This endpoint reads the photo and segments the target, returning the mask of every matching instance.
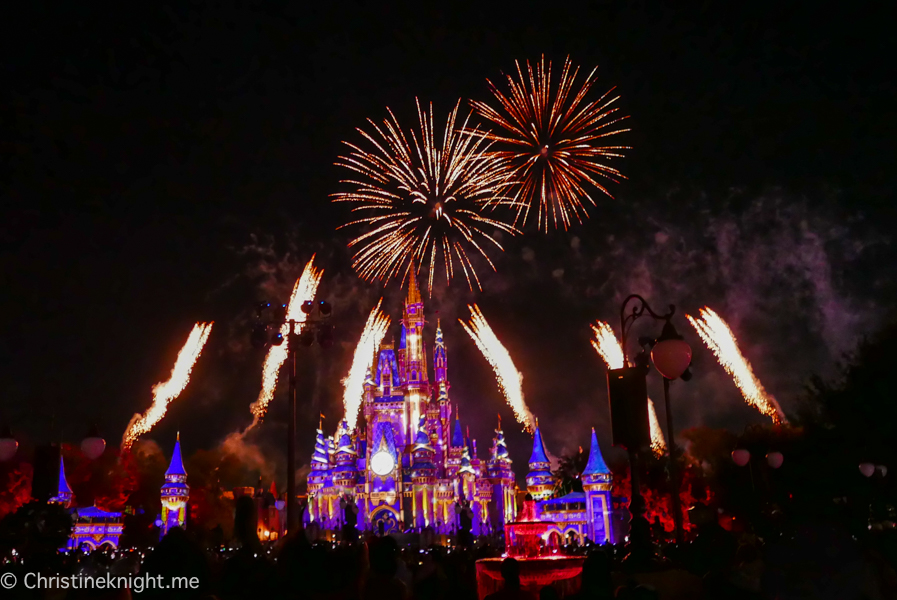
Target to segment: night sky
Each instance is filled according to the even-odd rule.
[[[814,372],[830,377],[842,355],[894,314],[894,141],[897,131],[892,20],[869,6],[832,9],[820,3],[677,3],[677,9],[642,2],[418,3],[400,7],[379,3],[264,4],[195,2],[147,8],[32,2],[5,11],[2,39],[3,172],[0,271],[0,422],[10,424],[23,441],[80,440],[92,420],[115,445],[132,414],[149,408],[152,384],[164,380],[194,321],[217,322],[189,386],[150,437],[168,450],[180,428],[186,452],[212,447],[251,419],[248,407],[257,395],[263,355],[247,344],[255,301],[283,299],[313,251],[326,271],[319,295],[334,302],[337,345],[325,352],[315,348],[301,359],[299,464],[309,460],[318,412],[327,414],[331,430],[341,412],[341,387],[362,322],[384,288],[358,281],[350,266],[346,234],[334,230],[348,218],[346,207],[328,202],[342,175],[332,163],[367,117],[382,119],[387,105],[401,117],[413,115],[414,97],[433,102],[443,115],[461,98],[489,99],[486,78],[496,79],[519,59],[571,59],[589,69],[598,64],[598,91],[617,86],[632,131],[624,141],[635,148],[618,165],[627,176],[580,227],[508,240],[481,292],[470,293],[462,281],[435,290],[427,310],[440,310],[448,346],[453,397],[485,456],[496,411],[512,423],[486,363],[456,322],[477,301],[524,374],[524,392],[554,455],[586,444],[591,425],[610,444],[605,382],[600,361],[589,345],[589,323],[600,318],[618,327],[619,302],[630,292],[642,293],[659,309],[672,302],[685,314],[708,304],[729,321],[761,380],[789,412],[797,407],[805,381]],[[672,385],[677,428],[704,424],[738,429],[764,419],[748,406],[680,314],[675,322],[695,349],[694,380]],[[285,390],[281,388],[256,438],[268,470],[282,478]],[[528,457],[528,437],[510,433],[511,457],[521,465]],[[400,291],[394,283],[386,288],[386,310],[398,318]],[[648,391],[661,398],[656,374]]]

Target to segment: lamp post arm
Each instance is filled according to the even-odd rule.
[[[675,306],[670,304],[668,313],[661,315],[654,311],[643,297],[637,294],[630,294],[624,301],[621,306],[620,312],[621,326],[621,345],[624,357],[624,365],[628,365],[628,353],[626,347],[626,343],[629,332],[634,322],[646,312],[656,320],[669,321],[675,313]],[[632,306],[631,312],[627,313],[627,307],[634,299],[637,303]]]

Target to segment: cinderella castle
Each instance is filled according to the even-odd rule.
[[[305,524],[316,523],[323,529],[337,531],[351,519],[359,531],[394,532],[430,530],[437,534],[452,534],[459,530],[463,515],[467,515],[473,536],[499,532],[517,517],[517,484],[499,420],[486,461],[480,458],[476,440],[466,435],[450,396],[447,349],[438,319],[432,353],[432,380],[424,337],[424,305],[413,275],[403,310],[399,345],[382,344],[364,386],[363,424],[352,434],[344,421],[334,437],[326,437],[319,426],[307,481],[308,507],[304,515]],[[582,475],[583,491],[554,498],[554,479],[540,429],[536,424],[525,490],[536,500],[536,515],[550,524],[546,541],[575,538],[600,543],[614,539],[611,523],[610,473],[601,455],[594,431],[588,464]]]

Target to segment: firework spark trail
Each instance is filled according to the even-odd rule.
[[[256,426],[264,415],[274,393],[281,368],[288,355],[289,339],[289,323],[282,325],[283,343],[278,346],[270,346],[263,365],[261,390],[257,400],[250,407],[253,417],[252,423],[243,431],[243,435]],[[313,300],[319,283],[324,271],[313,266],[315,255],[311,257],[295,285],[287,309],[286,320],[305,321],[306,315],[301,311],[301,307],[304,302]],[[299,334],[302,329],[301,323],[297,323],[293,333]]]
[[[580,222],[588,215],[583,199],[596,206],[596,202],[583,187],[587,185],[593,186],[608,196],[613,196],[598,180],[605,179],[616,182],[625,176],[607,163],[622,156],[621,151],[630,148],[626,146],[602,146],[603,139],[628,131],[614,126],[626,117],[616,115],[618,109],[610,106],[620,97],[609,97],[613,88],[595,100],[586,103],[585,99],[594,83],[596,68],[589,73],[578,92],[572,93],[579,70],[566,58],[558,85],[553,91],[551,83],[551,62],[546,66],[544,55],[535,68],[527,61],[525,70],[516,62],[518,79],[505,74],[509,90],[507,94],[486,80],[499,108],[475,101],[470,104],[478,115],[500,128],[498,132],[486,131],[477,134],[496,144],[496,150],[489,152],[515,187],[514,197],[519,203],[515,224],[525,225],[531,211],[535,206],[539,228],[547,231],[550,224],[567,229],[574,220]]]
[[[342,382],[344,387],[343,401],[345,409],[345,418],[349,432],[354,432],[364,391],[364,382],[371,369],[375,355],[390,325],[390,318],[380,311],[382,298],[370,313],[354,353],[353,363],[347,376]]]
[[[407,135],[390,109],[389,117],[381,124],[368,120],[375,134],[356,129],[373,149],[367,150],[353,143],[343,142],[351,151],[335,164],[352,171],[351,178],[341,181],[354,189],[332,195],[333,202],[349,202],[360,217],[341,227],[362,227],[364,231],[349,243],[354,249],[353,266],[363,279],[387,281],[393,277],[406,276],[414,264],[429,264],[428,288],[432,291],[435,270],[444,267],[446,282],[450,281],[457,269],[463,272],[470,288],[481,286],[467,250],[476,251],[495,269],[485,249],[492,246],[504,250],[492,234],[494,229],[513,235],[518,231],[506,222],[483,215],[484,208],[518,204],[503,194],[512,184],[501,171],[501,163],[488,154],[491,143],[477,129],[467,130],[468,116],[460,130],[456,128],[460,100],[448,117],[441,141],[437,141],[433,105],[425,112],[416,99],[419,130],[409,129]]]
[[[623,351],[610,325],[605,322],[600,321],[591,326],[596,339],[590,341],[609,369],[619,369],[624,367],[624,356]],[[652,452],[657,456],[662,456],[666,449],[666,443],[656,413],[653,401],[648,397],[648,410]]]
[[[522,388],[522,375],[516,368],[508,352],[498,339],[484,317],[477,305],[468,305],[471,315],[470,325],[459,319],[462,326],[474,341],[494,370],[498,384],[519,423],[523,425],[526,431],[530,432],[534,431],[534,417],[525,403]]]
[[[199,357],[210,334],[213,323],[197,323],[193,328],[186,342],[179,352],[169,379],[153,386],[153,402],[150,408],[142,415],[138,413],[133,416],[124,433],[121,446],[123,450],[127,450],[131,447],[138,437],[150,431],[164,416],[171,401],[178,397],[188,384],[193,366]]]
[[[716,356],[721,365],[731,376],[747,402],[755,407],[763,414],[772,418],[774,423],[788,424],[786,416],[773,396],[768,394],[754,374],[750,364],[741,353],[733,333],[725,321],[708,306],[700,310],[700,319],[685,315],[708,347]]]
[[[651,441],[650,446],[653,453],[656,457],[662,457],[666,450],[666,443],[658,419],[653,401],[648,397],[648,409]]]

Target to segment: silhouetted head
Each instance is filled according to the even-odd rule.
[[[520,564],[513,558],[507,558],[502,562],[500,570],[503,579],[507,588],[519,588],[520,584]]]
[[[370,541],[369,552],[370,567],[373,572],[385,577],[393,577],[397,570],[397,566],[398,546],[395,540],[388,536],[379,538],[375,538]]]

